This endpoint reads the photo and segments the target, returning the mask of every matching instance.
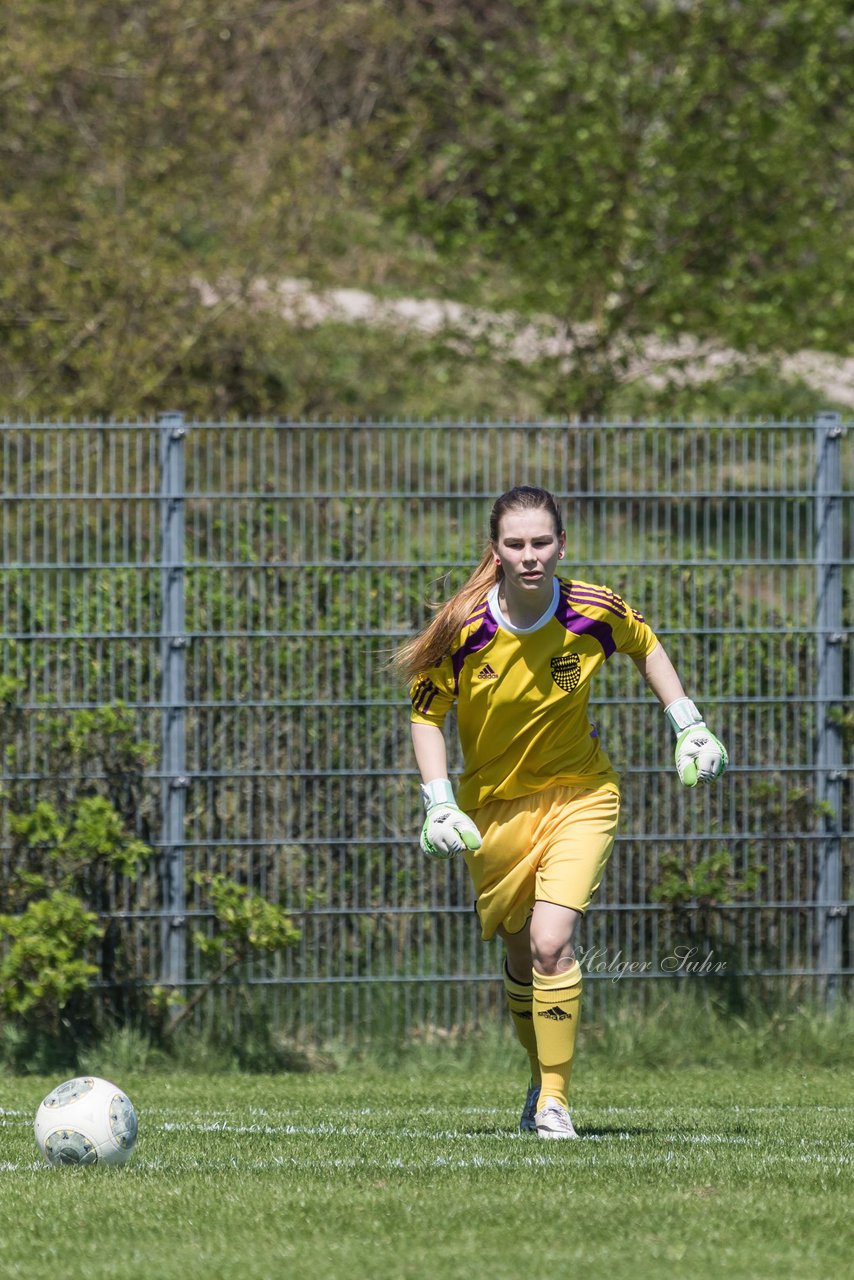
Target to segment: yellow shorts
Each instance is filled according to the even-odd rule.
[[[484,939],[489,940],[501,925],[510,934],[523,929],[537,899],[584,912],[599,885],[615,840],[620,808],[620,795],[610,787],[555,786],[539,793],[513,800],[493,800],[471,814],[484,840],[480,849],[464,854],[477,896],[477,908]]]

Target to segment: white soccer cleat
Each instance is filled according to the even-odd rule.
[[[535,1125],[538,1136],[542,1139],[574,1139],[578,1137],[567,1110],[556,1101],[550,1099],[546,1102],[541,1110],[536,1113]]]
[[[520,1119],[519,1128],[521,1133],[537,1133],[536,1116],[536,1110],[540,1092],[540,1085],[532,1082],[527,1091],[525,1102]]]

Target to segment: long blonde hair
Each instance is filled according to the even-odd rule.
[[[408,682],[424,670],[437,665],[450,653],[453,642],[466,620],[495,584],[501,581],[503,574],[496,561],[494,545],[498,540],[500,520],[510,510],[544,509],[549,511],[555,522],[556,533],[559,537],[564,530],[561,512],[552,494],[544,489],[524,485],[515,487],[500,496],[494,504],[490,516],[490,542],[476,568],[461,588],[446,602],[438,607],[436,615],[426,627],[397,651],[392,660],[392,665]]]

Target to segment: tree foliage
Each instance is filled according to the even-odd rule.
[[[6,413],[133,414],[159,407],[170,394],[187,407],[217,399],[205,382],[227,382],[241,358],[233,312],[244,310],[249,283],[270,272],[293,275],[334,215],[348,123],[368,112],[376,91],[374,70],[393,56],[395,22],[378,2],[344,7],[164,0],[106,6],[98,0],[27,0],[6,13],[0,46],[3,200],[0,210],[0,348]],[[218,283],[216,305],[204,305],[198,285],[205,277]],[[255,359],[263,360],[264,337],[254,336]]]
[[[62,1015],[72,997],[86,991],[91,981],[98,973],[98,967],[86,958],[87,950],[104,935],[93,912],[87,911],[78,897],[57,889],[42,898],[29,903],[21,914],[0,915],[0,935],[6,939],[6,947],[0,963],[0,1005],[8,1016],[25,1021],[29,1029],[55,1036],[61,1034]]]
[[[142,771],[153,762],[153,745],[139,738],[135,713],[119,703],[88,710],[34,716],[34,727],[45,751],[43,789],[51,798],[37,798],[26,781],[13,777],[0,796],[8,805],[7,822],[11,853],[0,888],[0,1024],[20,1037],[15,1052],[39,1056],[48,1046],[78,1045],[110,1023],[146,1022],[155,1030],[170,993],[155,987],[153,1002],[141,988],[135,970],[155,962],[143,935],[118,907],[132,885],[137,911],[144,915],[158,906],[156,883],[148,873],[154,868],[154,848],[134,832],[145,831],[156,804],[152,786]],[[182,1022],[206,993],[229,973],[258,954],[272,955],[297,940],[300,934],[283,910],[221,874],[198,878],[201,910],[208,909],[216,925],[213,935],[200,931],[193,941],[212,966],[207,981],[172,1023]],[[5,718],[2,735],[7,763],[20,758],[20,715]]]
[[[628,364],[638,339],[651,333],[722,335],[743,350],[813,346],[844,350],[850,338],[841,266],[854,260],[851,227],[852,170],[847,105],[851,101],[854,33],[849,6],[829,0],[761,6],[724,0],[682,5],[660,0],[638,5],[630,0],[517,0],[492,7],[445,5],[429,53],[418,65],[408,109],[377,140],[396,179],[388,194],[407,224],[432,238],[452,260],[510,273],[513,303],[561,317],[574,348],[572,361],[551,360],[554,411],[598,410]]]
[[[714,334],[744,349],[848,348],[843,281],[851,263],[851,158],[847,127],[854,30],[845,0],[787,0],[770,8],[734,0],[686,4],[665,0],[500,0],[497,4],[368,0],[273,3],[154,0],[144,6],[88,0],[21,0],[0,18],[0,191],[0,408],[7,415],[123,416],[150,413],[172,403],[199,414],[403,411],[424,392],[414,357],[445,372],[444,402],[460,381],[443,341],[390,347],[391,365],[376,356],[377,341],[354,327],[322,337],[257,308],[257,282],[298,275],[383,288],[432,290],[560,318],[574,346],[570,361],[555,356],[533,369],[509,368],[504,389],[489,383],[490,350],[468,347],[465,364],[484,371],[484,393],[557,412],[601,409],[624,376],[637,342],[651,332]],[[464,409],[478,394],[463,384]]]

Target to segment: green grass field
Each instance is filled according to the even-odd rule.
[[[824,1277],[849,1270],[854,1087],[845,1071],[787,1066],[665,1069],[613,1066],[593,1060],[578,1072],[574,1113],[581,1139],[549,1144],[516,1132],[524,1081],[509,1070],[472,1076],[453,1068],[387,1071],[349,1067],[335,1074],[262,1076],[131,1073],[120,1080],[140,1113],[140,1139],[132,1162],[124,1169],[51,1169],[42,1163],[32,1137],[32,1115],[54,1080],[6,1077],[0,1098],[0,1276],[76,1280],[303,1277],[562,1277]]]

